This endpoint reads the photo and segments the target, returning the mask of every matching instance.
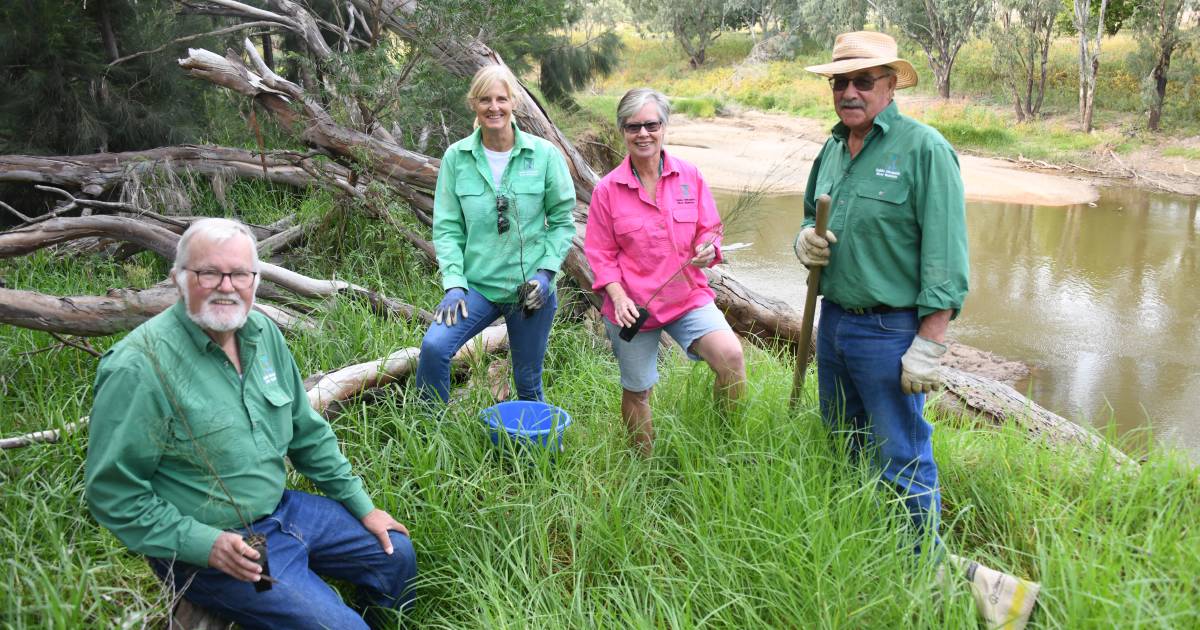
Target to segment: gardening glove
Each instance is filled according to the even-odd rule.
[[[446,291],[445,295],[443,299],[436,308],[434,312],[434,322],[441,323],[448,327],[454,326],[456,322],[466,318],[468,315],[467,305],[465,300],[466,292],[463,288],[455,287]],[[458,314],[461,308],[461,318]]]
[[[987,567],[981,564],[950,554],[950,561],[962,576],[967,580],[978,611],[989,629],[1000,628],[1015,630],[1023,630],[1028,621],[1040,590],[1040,584],[1022,579]]]
[[[546,304],[550,293],[550,289],[553,285],[553,280],[554,272],[544,269],[539,269],[525,284],[531,288],[525,289],[525,294],[523,305],[525,309],[531,311],[539,309]]]
[[[940,358],[947,350],[947,346],[916,335],[909,348],[901,358],[902,369],[901,378],[901,386],[904,394],[930,393],[942,383],[939,373]]]
[[[822,267],[828,265],[830,256],[830,246],[838,241],[833,231],[826,230],[824,237],[818,236],[814,227],[806,227],[799,232],[793,244],[795,254],[802,264],[808,267]]]

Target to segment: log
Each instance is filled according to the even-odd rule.
[[[60,429],[48,430],[29,433],[19,436],[0,439],[0,449],[12,449],[25,447],[37,443],[57,443],[61,437],[76,430],[87,426],[90,417],[86,416],[75,422],[68,423]]]
[[[404,348],[378,360],[347,366],[321,376],[308,391],[309,402],[317,412],[324,414],[332,404],[345,400],[364,391],[403,379],[412,373],[416,366],[419,355],[419,348]],[[507,328],[501,324],[487,328],[460,349],[452,359],[453,366],[472,361],[476,357],[506,350],[508,345]]]
[[[172,287],[156,287],[144,290],[112,289],[104,296],[56,296],[30,291],[0,288],[0,323],[40,331],[81,336],[104,336],[130,330],[175,304],[180,299],[178,291]],[[285,332],[315,331],[318,325],[312,319],[274,305],[256,301],[253,309],[265,315]]]
[[[951,413],[966,412],[981,418],[996,426],[1008,420],[1016,423],[1025,433],[1035,438],[1041,438],[1054,447],[1075,447],[1098,453],[1104,452],[1119,464],[1137,466],[1135,461],[1092,431],[1057,415],[1025,397],[1011,387],[993,379],[951,368],[943,367],[941,373],[945,386],[944,394],[936,398],[935,405]]]
[[[274,74],[261,63],[253,46],[247,42],[245,53],[257,61],[258,73],[233,57],[223,57],[202,49],[189,49],[189,56],[178,63],[192,76],[204,79],[240,93],[252,96],[279,120],[297,131],[304,141],[347,159],[358,162],[382,179],[399,188],[402,195],[424,211],[433,207],[427,192],[434,188],[440,161],[337,125],[326,112],[297,86]],[[800,317],[787,305],[760,295],[741,284],[723,269],[710,269],[705,271],[717,295],[715,304],[724,312],[734,314],[728,319],[736,332],[772,345],[794,346],[800,337]],[[575,213],[577,235],[564,263],[564,270],[581,286],[590,289],[594,277],[582,252],[583,236],[586,228],[587,204],[598,179],[577,152],[550,121],[536,101],[527,92],[518,104],[517,113],[523,127],[554,142],[566,155],[574,177],[578,203]],[[471,46],[464,50],[473,57],[456,67],[472,73],[483,65],[499,62],[499,57],[490,49]]]
[[[125,217],[107,216],[58,218],[0,233],[0,258],[19,256],[50,246],[86,237],[103,237],[130,242],[156,253],[170,261],[174,261],[175,249],[179,236],[165,228]],[[415,311],[413,307],[383,296],[372,290],[340,280],[315,279],[267,262],[261,262],[260,274],[262,278],[304,297],[329,297],[345,292],[350,292],[403,317],[412,317]]]
[[[313,156],[284,151],[270,152],[265,155],[241,149],[201,145],[179,145],[140,151],[52,157],[20,155],[0,155],[0,182],[44,184],[78,190],[89,197],[97,197],[118,187],[133,175],[146,175],[160,170],[195,173],[211,177],[233,177],[259,179],[301,188],[316,186],[336,189],[341,192],[359,190],[350,184],[350,171],[343,166],[326,161],[314,161]],[[266,162],[266,173],[261,165],[264,158]]]

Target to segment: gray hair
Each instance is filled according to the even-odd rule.
[[[175,258],[172,268],[172,272],[181,272],[189,262],[190,248],[192,242],[198,235],[202,235],[207,240],[215,244],[221,244],[240,234],[249,239],[253,255],[253,271],[258,271],[260,267],[257,251],[257,239],[251,230],[243,224],[237,221],[221,218],[205,218],[193,222],[182,235],[177,244]]]
[[[616,118],[618,129],[622,129],[629,118],[637,113],[649,102],[653,102],[658,108],[661,122],[665,125],[668,121],[670,113],[670,106],[669,99],[661,93],[651,88],[634,88],[625,93],[619,102],[617,107]]]

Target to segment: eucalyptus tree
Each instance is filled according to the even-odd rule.
[[[993,64],[1005,79],[1012,93],[1014,110],[1018,121],[1037,117],[1043,101],[1048,71],[1048,58],[1057,16],[1062,6],[1060,0],[998,0],[996,18],[988,30],[989,38],[995,43]]]
[[[644,0],[624,0],[639,30],[647,30],[671,33],[677,43],[688,56],[690,66],[696,68],[704,64],[708,48],[727,27],[728,0],[680,0],[676,2],[648,2]]]
[[[792,9],[785,14],[789,29],[794,33],[802,36],[823,49],[829,49],[838,33],[862,30],[870,7],[868,0],[794,0],[789,3]]]
[[[1200,7],[1200,3],[1195,0],[1144,0],[1141,9],[1135,17],[1137,36],[1143,54],[1151,59],[1152,68],[1145,80],[1147,84],[1146,97],[1148,108],[1147,127],[1154,131],[1159,131],[1168,80],[1168,73],[1173,55],[1182,51],[1195,42],[1195,34],[1190,36],[1182,29],[1185,16],[1192,15],[1193,19],[1200,20],[1195,14]]]
[[[1105,13],[1109,0],[1099,0],[1098,13],[1093,13],[1091,0],[1073,0],[1074,26],[1078,33],[1079,43],[1079,98],[1080,120],[1084,133],[1089,133],[1092,129],[1096,83],[1099,69],[1102,39],[1105,32]],[[1094,41],[1090,33],[1095,28]]]
[[[939,95],[943,98],[950,98],[950,75],[958,53],[963,44],[967,41],[976,25],[986,20],[992,4],[991,0],[870,0],[871,7],[922,48],[928,59]]]

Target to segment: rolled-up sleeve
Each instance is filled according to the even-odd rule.
[[[968,292],[969,268],[964,189],[957,158],[950,146],[938,143],[922,151],[922,185],[915,188],[917,215],[921,238],[919,274],[920,288],[916,300],[919,318],[943,310],[952,310],[952,316],[956,317],[962,306]]]
[[[594,189],[589,210],[584,248],[585,255],[595,275],[592,290],[600,291],[609,284],[622,281],[622,276],[618,262],[619,246],[616,240],[613,228],[608,186],[603,182]]]

